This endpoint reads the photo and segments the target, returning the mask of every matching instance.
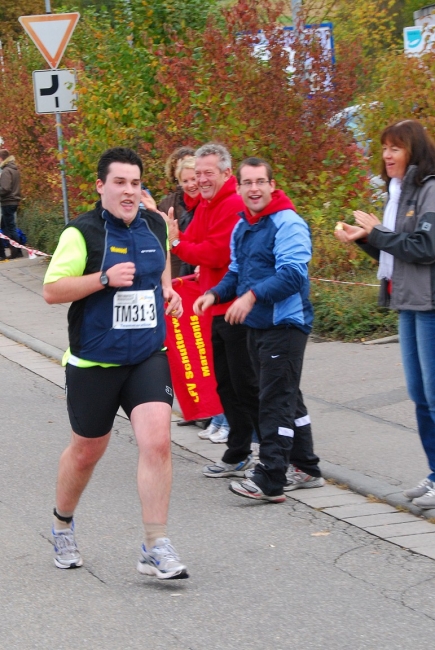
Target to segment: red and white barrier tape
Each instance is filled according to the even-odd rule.
[[[312,277],[311,276],[310,281],[316,281],[329,283],[340,284],[359,286],[374,287],[380,287],[380,285],[378,284],[369,284],[358,282],[353,282],[341,281],[318,278],[314,278]]]
[[[8,240],[10,244],[16,248],[19,248],[27,250],[29,254],[29,259],[33,259],[38,256],[52,257],[50,255],[35,249],[22,245],[15,241],[0,233],[0,238]],[[310,281],[326,282],[327,283],[372,287],[379,287],[379,284],[369,284],[358,282],[354,282],[342,281],[311,277]],[[183,283],[183,281],[196,279],[196,273],[191,275],[175,278],[171,281],[175,285],[178,283]]]
[[[29,254],[29,259],[34,259],[38,256],[52,257],[48,254],[47,254],[36,249],[31,248],[20,244],[14,240],[9,238],[2,233],[0,233],[0,238],[3,239],[8,240],[9,244],[16,248],[25,249]]]

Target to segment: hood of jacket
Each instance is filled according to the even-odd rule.
[[[236,191],[237,184],[235,176],[231,176],[224,184],[211,200],[208,200],[201,197],[200,204],[206,207],[213,209],[216,204],[218,204],[228,196],[235,195]]]
[[[13,169],[18,169],[18,168],[15,161],[15,156],[11,155],[4,160],[0,162],[0,168],[2,169],[7,166]]]
[[[295,206],[282,190],[276,190],[272,192],[272,198],[268,205],[260,212],[254,215],[250,213],[248,209],[245,209],[244,215],[249,224],[252,225],[256,224],[262,218],[287,209],[290,209],[296,212]]]

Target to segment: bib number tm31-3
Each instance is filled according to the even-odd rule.
[[[157,324],[157,316],[154,290],[144,290],[142,291],[119,291],[115,294],[113,304],[113,329],[133,329],[154,328]]]

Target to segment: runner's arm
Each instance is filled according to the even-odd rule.
[[[63,232],[57,246],[44,279],[43,296],[48,304],[53,304],[77,301],[103,289],[100,279],[101,271],[91,274],[83,275],[86,263],[87,253],[85,241],[82,234],[75,227],[70,227]],[[116,287],[127,287],[132,285],[135,269],[133,262],[126,262],[115,265],[106,271],[109,281],[109,286]]]
[[[86,297],[104,288],[100,281],[101,272],[97,272],[89,275],[77,277],[65,277],[50,283],[44,284],[43,291],[43,297],[48,304],[66,303],[76,301]]]

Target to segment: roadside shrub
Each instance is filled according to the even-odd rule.
[[[397,334],[397,312],[377,306],[377,287],[334,284],[329,284],[313,281],[311,285],[311,299],[313,303],[315,315],[313,333],[320,336],[333,340],[353,341],[380,338]]]
[[[64,219],[62,205],[61,203],[56,204],[46,201],[42,201],[35,201],[30,204],[24,203],[19,211],[18,218],[18,224],[21,230],[26,234],[28,246],[39,250],[48,254],[53,254],[64,226]]]

